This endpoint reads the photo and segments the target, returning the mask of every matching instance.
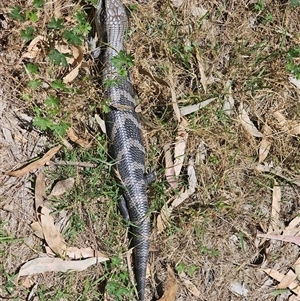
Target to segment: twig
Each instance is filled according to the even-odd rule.
[[[97,167],[97,164],[82,162],[66,161],[51,161],[50,164],[51,165],[67,166],[71,166],[86,167]]]

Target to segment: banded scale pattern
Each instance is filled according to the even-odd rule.
[[[110,141],[110,154],[116,161],[116,169],[118,176],[123,188],[120,203],[120,207],[124,218],[129,218],[131,225],[132,243],[134,247],[134,269],[138,292],[140,301],[144,301],[146,273],[147,263],[149,252],[150,220],[148,214],[149,207],[146,193],[145,162],[145,149],[143,144],[143,140],[141,126],[138,117],[135,111],[136,103],[134,97],[134,91],[131,83],[129,77],[124,78],[118,75],[118,71],[111,61],[123,48],[124,36],[128,22],[125,8],[120,0],[99,0],[96,10],[96,27],[99,37],[106,37],[106,43],[107,45],[104,58],[103,81],[112,81],[115,83],[106,89],[106,97],[109,104],[110,110],[106,115],[106,120],[107,134]]]

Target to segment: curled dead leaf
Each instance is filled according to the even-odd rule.
[[[64,240],[61,234],[57,229],[55,226],[53,217],[50,214],[51,210],[46,207],[42,207],[41,209],[40,222],[43,232],[46,241],[49,247],[57,254],[62,255],[63,251],[66,247]]]
[[[42,258],[37,258],[29,261],[22,266],[19,272],[18,276],[24,276],[31,275],[48,272],[63,272],[78,271],[82,271],[86,269],[90,266],[102,262],[109,260],[109,258],[105,257],[94,257],[82,260],[67,261],[60,258],[40,257]]]
[[[168,279],[164,293],[162,297],[157,301],[174,301],[176,298],[177,289],[178,287],[176,279],[174,272],[168,264],[167,268],[168,272]]]
[[[70,140],[75,143],[79,145],[84,148],[88,148],[90,147],[90,143],[88,141],[78,137],[75,133],[75,132],[71,127],[67,130],[67,134]]]
[[[175,176],[179,176],[180,173],[183,165],[186,146],[187,144],[188,134],[186,130],[188,123],[185,119],[182,119],[182,120],[179,126],[174,149],[174,159],[175,157],[174,164],[174,170]]]
[[[44,206],[44,200],[46,197],[46,192],[45,179],[45,175],[42,171],[40,172],[39,172],[36,178],[35,189],[35,208],[36,212],[40,207]]]
[[[25,52],[22,54],[22,58],[27,58],[32,59],[36,57],[40,54],[41,50],[41,47],[38,47],[39,42],[44,41],[46,41],[46,38],[40,35],[38,35],[31,41],[28,47],[27,52]]]
[[[51,158],[58,152],[61,147],[60,145],[51,149],[41,158],[29,164],[23,168],[20,169],[15,171],[7,172],[5,173],[8,175],[16,177],[20,177],[30,172],[31,171],[43,166],[50,161]]]
[[[255,137],[263,137],[263,135],[256,127],[252,121],[251,121],[249,116],[245,109],[241,105],[239,117],[239,120],[240,122],[249,134]]]
[[[200,296],[200,292],[194,284],[188,279],[187,275],[183,272],[181,272],[180,274],[179,272],[179,277],[182,282],[189,291],[195,296],[199,298]]]
[[[106,258],[107,256],[103,253],[97,250],[95,250],[90,247],[85,248],[69,247],[65,245],[63,250],[65,255],[72,259],[77,259],[95,257]]]
[[[233,97],[232,94],[232,81],[228,80],[225,85],[225,89],[226,95],[225,93],[224,99],[223,110],[226,115],[230,116],[233,114],[233,110],[235,102]]]
[[[174,165],[172,157],[171,148],[170,144],[166,144],[163,149],[164,149],[165,161],[165,175],[168,182],[172,188],[176,189],[178,186],[178,182],[176,178],[174,167]]]

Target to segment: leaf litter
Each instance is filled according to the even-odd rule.
[[[46,244],[45,248],[46,253],[39,257],[29,261],[21,266],[18,277],[31,275],[48,272],[59,272],[82,271],[86,269],[90,266],[110,259],[103,253],[90,247],[80,248],[68,246],[63,237],[55,225],[53,216],[51,214],[51,210],[45,206],[44,199],[46,198],[45,183],[45,176],[43,172],[40,172],[37,177],[35,195],[35,207],[38,221],[31,223],[31,228],[36,236],[45,240]],[[52,190],[52,195],[60,196],[68,190],[72,188],[74,184],[74,180],[73,178],[70,185],[70,178],[59,184],[61,187]],[[58,256],[66,258],[64,259],[54,256]],[[67,182],[69,186],[65,188]]]
[[[48,163],[49,163],[50,159],[60,150],[61,146],[59,145],[55,147],[54,147],[47,152],[43,157],[29,164],[22,168],[15,171],[6,172],[6,174],[15,177],[21,177],[32,171],[41,167]]]

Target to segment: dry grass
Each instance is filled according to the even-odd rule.
[[[196,1],[188,0],[176,8],[176,2],[151,1],[125,1],[132,10],[126,48],[135,58],[135,65],[131,71],[133,81],[142,110],[143,117],[148,121],[144,128],[149,166],[157,171],[159,179],[148,188],[153,220],[152,243],[158,251],[151,254],[151,269],[155,275],[148,282],[148,296],[160,296],[159,288],[166,275],[166,263],[186,272],[189,280],[199,289],[200,297],[193,296],[180,279],[177,300],[243,300],[229,288],[235,282],[243,284],[248,291],[247,300],[287,300],[290,292],[274,297],[269,294],[276,289],[276,281],[272,281],[260,268],[267,267],[286,272],[294,263],[298,256],[298,248],[291,244],[272,242],[263,261],[258,262],[256,258],[263,248],[257,247],[256,232],[268,230],[271,218],[272,191],[275,175],[255,171],[261,139],[251,136],[240,123],[238,116],[242,104],[256,127],[264,134],[269,126],[271,147],[265,162],[280,168],[288,179],[299,176],[299,137],[283,130],[273,113],[279,111],[290,121],[299,122],[299,91],[288,80],[289,73],[286,67],[289,49],[299,46],[300,18],[299,8],[291,6],[289,1]],[[27,88],[28,76],[24,71],[24,63],[39,63],[39,77],[45,84],[61,78],[69,71],[65,68],[53,66],[47,57],[48,46],[44,44],[43,53],[34,59],[19,60],[28,45],[20,39],[20,31],[29,25],[9,18],[10,7],[17,5],[29,10],[28,4],[11,0],[1,10],[9,28],[0,30],[1,46],[0,94],[2,99],[1,134],[1,155],[2,171],[10,170],[47,149],[51,142],[49,134],[33,128],[31,122],[25,122],[23,113],[34,117],[33,107],[38,106],[46,112],[45,100],[49,93],[57,93],[46,86],[34,90]],[[73,176],[76,180],[76,188],[65,201],[55,203],[58,211],[65,210],[77,216],[64,235],[77,246],[94,246],[119,257],[127,249],[126,230],[116,210],[116,187],[108,176],[110,172],[104,164],[96,172],[79,168],[50,170],[48,187],[55,179]],[[205,108],[186,117],[189,123],[187,130],[189,134],[186,158],[194,157],[201,142],[206,144],[208,157],[196,166],[198,184],[196,193],[174,211],[169,225],[163,234],[157,235],[155,224],[158,213],[164,204],[175,195],[166,182],[164,176],[163,145],[175,142],[178,125],[173,111],[171,89],[173,84],[180,108],[214,97],[218,98]],[[34,216],[33,197],[26,179],[12,180],[2,175],[1,197],[2,207],[11,204],[8,211],[0,210],[3,232],[24,240],[0,244],[1,271],[12,275],[16,274],[21,264],[34,257],[42,250],[39,240],[33,236],[28,226]],[[101,107],[100,90],[88,52],[85,46],[85,59],[90,67],[81,68],[79,76],[69,85],[76,93],[58,92],[61,102],[56,119],[68,122],[82,135],[94,142],[90,151],[77,149],[62,152],[61,157],[66,160],[92,161],[97,159],[106,160],[106,147],[103,136],[99,141],[98,128],[89,120]],[[47,275],[33,278],[33,283],[39,283],[39,300],[98,300],[107,283],[118,278],[126,270],[125,261],[119,270],[114,267],[96,267],[82,273],[67,275]],[[276,178],[282,189],[280,219],[286,226],[298,213],[299,188],[280,178]],[[19,285],[14,287],[11,296],[7,291],[9,281],[4,273],[0,280],[0,298],[24,300],[30,290]],[[35,36],[39,34],[46,36],[47,26],[55,11],[49,2],[35,25]],[[67,1],[57,5],[70,26],[74,21],[74,11],[82,5]],[[233,113],[229,118],[221,108],[228,94],[228,82],[230,82],[235,103]],[[180,182],[186,186],[186,170],[188,159],[185,164]],[[207,89],[201,81],[201,64],[207,79]],[[12,129],[12,140],[8,141],[3,128]],[[27,139],[26,144],[16,141],[16,133]],[[24,94],[32,96],[30,100],[23,101]],[[300,57],[295,57],[294,64],[299,64]]]

